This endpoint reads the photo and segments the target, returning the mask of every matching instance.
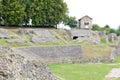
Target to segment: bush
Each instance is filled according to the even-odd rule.
[[[106,43],[106,37],[103,37],[100,39],[101,43]]]

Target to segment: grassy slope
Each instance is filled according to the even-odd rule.
[[[98,44],[100,45],[96,44],[90,43],[89,42],[86,42],[81,44],[82,45],[82,49],[85,57],[87,58],[100,57],[106,57],[110,56],[111,50],[112,52],[112,47],[111,47],[107,44]]]

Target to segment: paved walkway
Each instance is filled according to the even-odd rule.
[[[120,78],[120,68],[113,68],[107,76],[106,74],[106,78]]]

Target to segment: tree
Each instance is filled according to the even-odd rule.
[[[110,29],[110,33],[116,33],[116,30],[112,28]]]
[[[30,17],[31,19],[32,17],[33,24],[36,25],[53,26],[56,25],[61,22],[62,22],[66,14],[68,9],[67,8],[66,2],[65,4],[63,1],[64,0],[33,0],[29,1],[31,0],[25,0],[27,1],[23,2],[26,6],[25,12],[26,12],[25,22],[27,23]]]
[[[4,19],[5,26],[6,25],[17,25],[21,24],[21,26],[24,22],[27,26],[27,24],[29,21],[29,19],[32,19],[32,22],[34,26],[38,25],[51,26],[57,25],[58,23],[62,22],[65,17],[66,16],[68,11],[67,4],[62,0],[2,0],[2,12],[1,14]]]
[[[1,0],[0,1],[0,16],[1,18],[1,13],[2,7]]]
[[[48,11],[44,13],[46,13],[46,16],[45,23],[50,25],[53,26],[51,25],[56,25],[64,20],[64,19],[66,15],[68,10],[67,5],[63,0],[46,0],[47,2],[47,4],[45,8],[45,11]]]
[[[109,25],[105,25],[103,28],[106,32],[106,34],[110,34],[110,32],[111,30]]]
[[[116,31],[117,36],[120,36],[120,25]]]
[[[4,20],[4,24],[7,25],[18,25],[22,24],[23,20],[24,15],[25,17],[25,11],[24,13],[25,7],[24,8],[25,5],[24,4],[20,4],[19,0],[2,0],[2,13],[1,14]]]
[[[75,17],[70,17],[69,20],[68,25],[72,28],[73,28],[77,27],[77,22]]]
[[[110,28],[110,26],[109,25],[105,25],[104,28],[107,29],[105,28]]]
[[[93,30],[95,30],[100,31],[101,29],[99,25],[95,24],[93,24],[92,29]]]

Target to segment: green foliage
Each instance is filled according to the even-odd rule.
[[[106,32],[106,34],[115,33],[116,33],[116,30],[112,28],[111,29],[109,25],[104,26],[103,28]]]
[[[70,17],[66,15],[65,20],[64,18],[64,22],[67,26],[68,25],[72,28],[78,27],[77,26],[77,22],[76,17]]]
[[[104,28],[107,29],[105,28],[110,28],[110,26],[109,25],[105,25]]]
[[[120,25],[116,31],[117,36],[120,36]]]
[[[100,31],[101,29],[99,25],[95,24],[93,24],[92,29],[93,30],[95,30]]]
[[[102,28],[106,31],[106,34],[110,34],[110,30],[111,30],[109,26],[110,25],[106,25]]]
[[[107,38],[103,37],[100,39],[101,43],[106,43],[106,39]]]
[[[2,10],[1,14],[4,20],[4,24],[9,25],[17,25],[22,24],[23,18],[25,15],[25,11],[24,13],[25,7],[25,5],[24,4],[20,4],[18,0],[2,0]]]
[[[110,29],[110,33],[116,33],[116,30],[112,28]]]
[[[111,29],[109,25],[105,25],[104,27],[101,27],[97,24],[93,24],[92,29],[93,30],[101,31],[105,31],[107,35],[111,33],[116,33],[119,37],[120,35],[120,25],[117,30],[112,28]]]
[[[1,14],[0,16],[4,18],[4,24],[7,25],[17,25],[21,24],[22,25],[23,23],[27,25],[27,24],[29,21],[29,19],[33,19],[32,20],[33,25],[39,25],[52,26],[56,25],[62,21],[65,17],[68,11],[67,6],[67,4],[62,0],[44,0],[46,1],[42,0],[2,0]]]

